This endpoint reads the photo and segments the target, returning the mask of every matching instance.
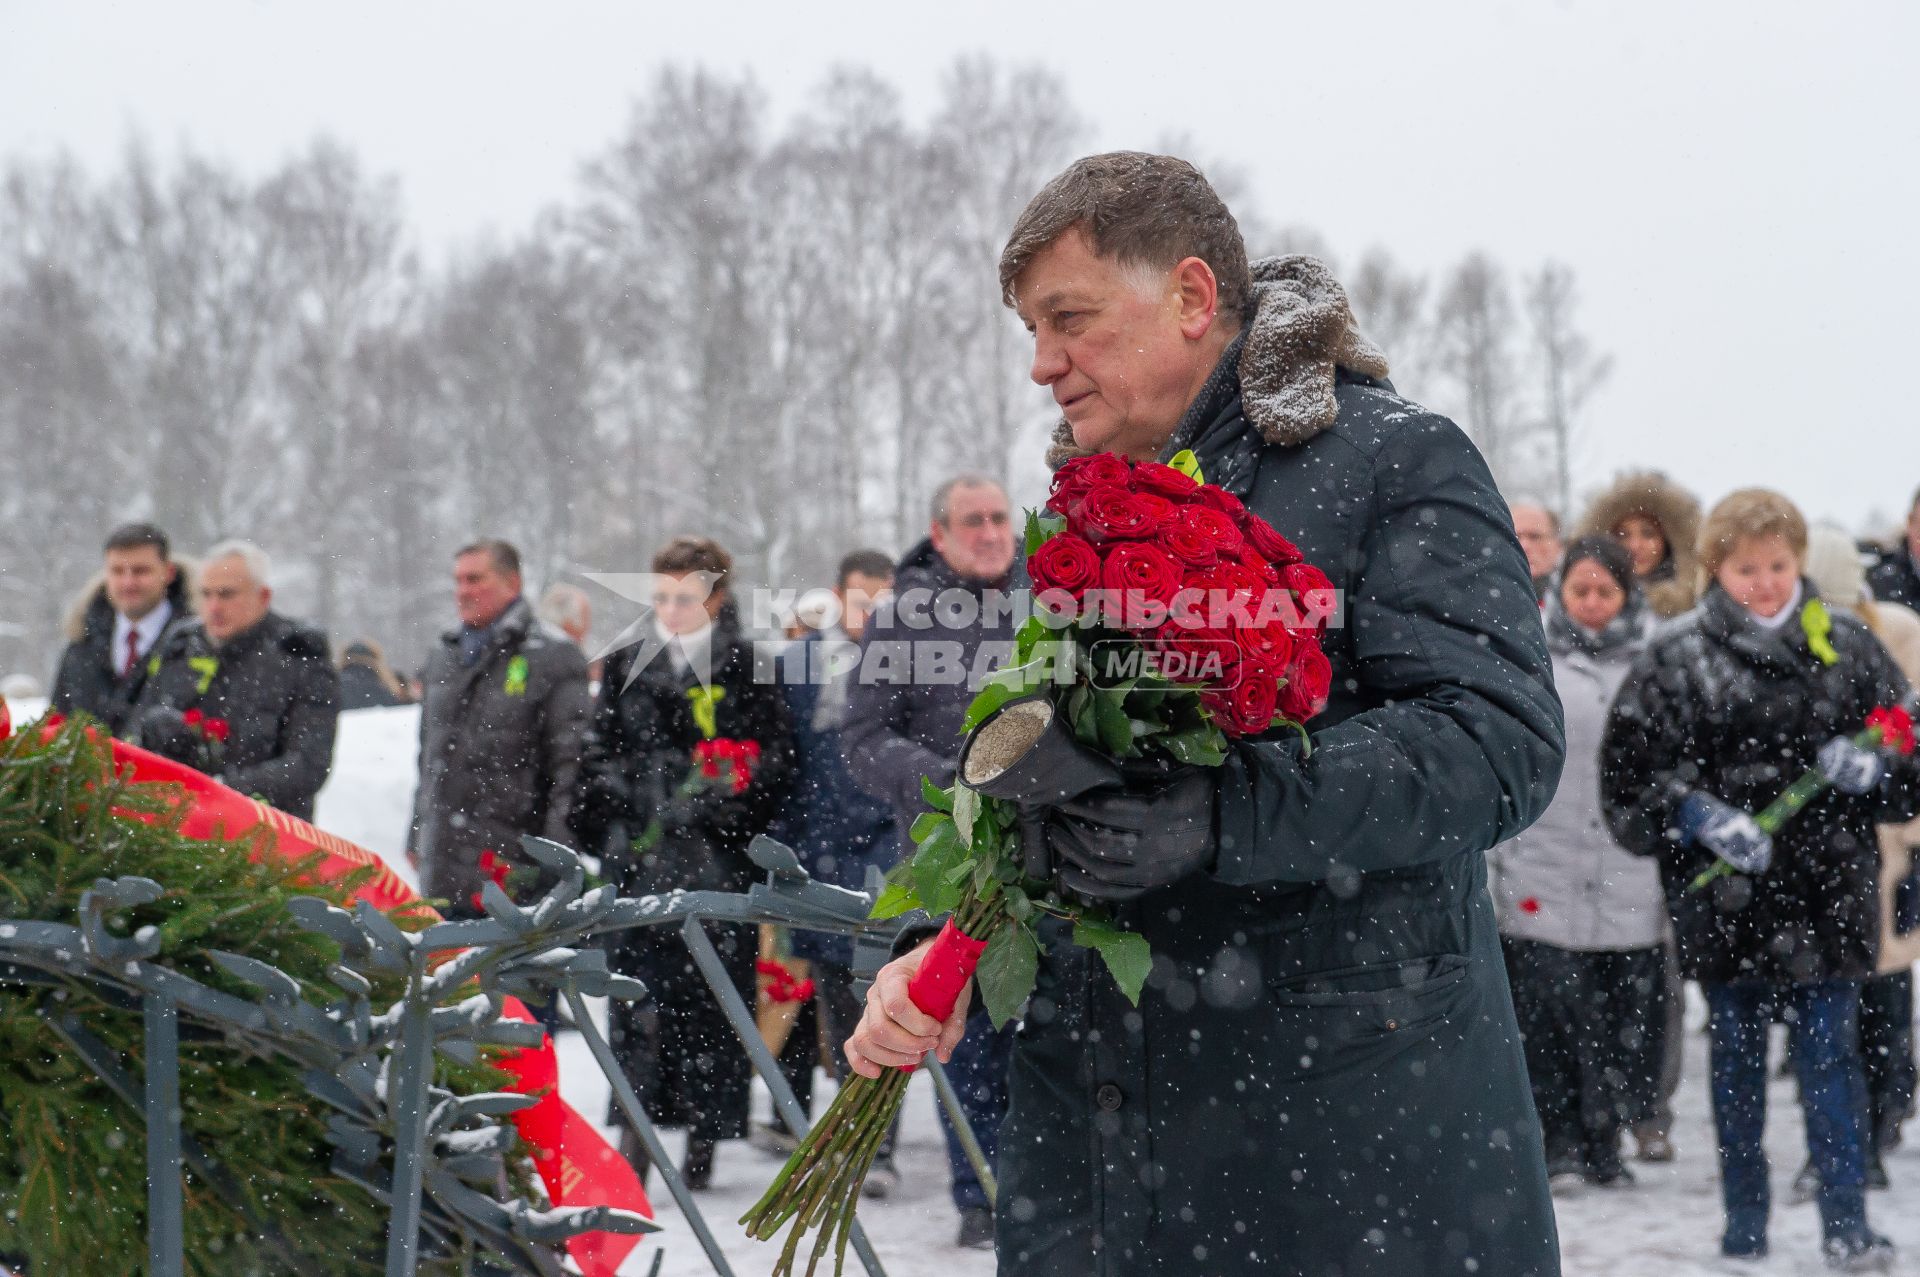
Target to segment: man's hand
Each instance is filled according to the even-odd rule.
[[[1770,865],[1773,848],[1772,839],[1749,814],[1711,795],[1695,792],[1682,804],[1679,815],[1680,826],[1693,840],[1741,872],[1755,874],[1763,872]]]
[[[906,990],[933,942],[931,938],[914,949],[882,967],[869,990],[862,1019],[844,1047],[850,1069],[866,1077],[878,1080],[886,1068],[917,1067],[931,1050],[944,1065],[962,1038],[971,997],[971,982],[961,992],[952,1014],[943,1025],[914,1005]]]
[[[1877,752],[1857,746],[1846,736],[1837,736],[1823,746],[1817,756],[1816,765],[1823,777],[1835,788],[1848,795],[1865,795],[1877,784],[1883,773],[1883,763]]]
[[[1172,884],[1207,866],[1215,854],[1214,799],[1218,779],[1214,768],[1195,769],[1151,790],[1096,790],[1046,810],[1045,833],[1064,887],[1090,900],[1123,901]]]

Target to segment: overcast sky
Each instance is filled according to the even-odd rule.
[[[923,113],[954,55],[977,51],[1058,68],[1094,129],[1093,148],[1140,147],[1179,133],[1245,169],[1273,221],[1316,227],[1344,260],[1380,244],[1413,268],[1439,269],[1477,246],[1516,266],[1557,257],[1579,273],[1587,332],[1617,361],[1612,381],[1590,406],[1580,471],[1595,481],[1630,463],[1663,465],[1709,501],[1740,485],[1779,486],[1815,515],[1858,527],[1869,510],[1898,514],[1920,482],[1920,427],[1897,372],[1919,351],[1920,91],[1915,89],[1920,7],[1907,5],[1421,3],[1365,5],[1255,3],[663,4],[82,3],[0,0],[0,156],[70,148],[97,173],[111,165],[134,130],[168,149],[180,141],[262,170],[323,130],[354,146],[375,171],[397,173],[422,244],[436,254],[490,229],[511,233],[572,189],[579,163],[619,132],[634,92],[663,61],[753,72],[784,115],[837,60],[875,66]]]

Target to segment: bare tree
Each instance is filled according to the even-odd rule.
[[[1572,514],[1573,458],[1578,417],[1584,404],[1611,372],[1612,358],[1595,354],[1589,341],[1574,328],[1577,293],[1571,268],[1550,262],[1539,269],[1525,284],[1526,306],[1541,393],[1541,425],[1553,456],[1553,486],[1559,509],[1564,517]]]

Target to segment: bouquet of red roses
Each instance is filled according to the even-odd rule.
[[[1036,608],[1017,633],[1014,662],[989,678],[969,706],[959,779],[947,789],[922,781],[928,809],[911,828],[917,852],[893,873],[872,914],[882,919],[921,909],[947,919],[908,990],[917,1007],[939,1021],[949,1017],[969,979],[977,978],[984,1004],[996,1025],[1015,1017],[1034,986],[1041,946],[1034,924],[1044,915],[1070,922],[1073,942],[1096,950],[1125,996],[1137,1002],[1152,961],[1145,939],[1116,925],[1100,907],[1059,889],[1042,848],[1021,846],[1022,809],[993,778],[1011,774],[1053,733],[1052,745],[1091,760],[1089,787],[1125,768],[1172,769],[1221,765],[1229,738],[1298,730],[1327,703],[1331,670],[1319,642],[1338,605],[1332,584],[1293,544],[1230,493],[1202,482],[1190,453],[1169,464],[1133,463],[1109,453],[1071,461],[1057,472],[1045,511],[1027,515],[1025,546]],[[840,1272],[861,1184],[904,1095],[907,1071],[891,1071],[879,1081],[853,1076],[743,1223],[759,1239],[793,1226],[774,1273],[791,1274],[804,1235],[819,1230],[805,1271],[812,1275],[831,1242]]]

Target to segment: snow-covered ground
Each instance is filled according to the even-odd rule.
[[[1717,1174],[1706,1096],[1702,1009],[1696,997],[1691,1008],[1685,1076],[1678,1099],[1677,1160],[1666,1167],[1632,1163],[1637,1182],[1625,1189],[1577,1188],[1555,1195],[1567,1277],[1705,1277],[1734,1271],[1764,1277],[1807,1277],[1820,1272],[1817,1217],[1812,1204],[1787,1205],[1790,1180],[1805,1156],[1802,1126],[1791,1082],[1775,1080],[1770,1091],[1768,1145],[1774,1168],[1775,1205],[1771,1259],[1763,1264],[1731,1266],[1717,1256],[1720,1216]],[[951,1246],[959,1222],[948,1198],[944,1148],[928,1082],[912,1086],[898,1159],[904,1182],[892,1200],[866,1205],[861,1218],[892,1277],[984,1277],[994,1271],[991,1256]],[[402,850],[413,788],[417,710],[360,710],[342,716],[334,772],[318,803],[317,824],[388,857],[409,878]],[[776,1250],[747,1239],[734,1222],[755,1201],[779,1166],[775,1158],[744,1142],[721,1146],[712,1187],[701,1195],[703,1209],[740,1277],[768,1272]],[[1920,1272],[1920,1144],[1899,1150],[1887,1162],[1894,1188],[1869,1195],[1871,1221],[1900,1245],[1903,1271]],[[656,1175],[650,1184],[666,1233],[638,1248],[623,1273],[646,1273],[656,1249],[664,1252],[661,1277],[695,1277],[712,1271]],[[563,1092],[575,1107],[595,1121],[604,1119],[609,1089],[576,1033],[559,1037]],[[767,1120],[771,1102],[756,1082],[755,1121]],[[14,701],[15,722],[27,721],[42,706]],[[823,1076],[817,1083],[816,1105],[823,1105],[832,1088]]]

